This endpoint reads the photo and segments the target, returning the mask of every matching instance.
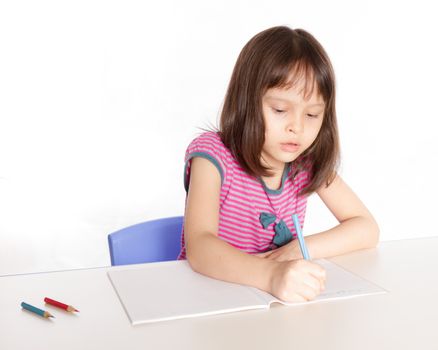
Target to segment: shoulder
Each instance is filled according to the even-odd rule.
[[[231,153],[221,140],[220,136],[217,132],[209,131],[201,134],[191,141],[186,151],[185,158],[186,167],[185,168],[185,180],[186,190],[188,187],[188,182],[190,174],[191,162],[196,157],[204,158],[208,160],[216,167],[220,174],[222,182],[223,183],[226,177],[229,177],[230,172],[230,168],[232,168],[234,163]]]
[[[231,161],[231,153],[221,140],[220,136],[217,132],[209,131],[201,134],[194,139],[192,141],[189,145],[186,152],[185,159],[186,162],[192,158],[199,156],[204,157],[209,159],[212,158],[221,163],[225,163]]]
[[[209,131],[201,134],[194,138],[189,145],[187,150],[188,152],[193,151],[201,150],[210,151],[214,148],[220,148],[218,149],[226,148],[217,132]]]

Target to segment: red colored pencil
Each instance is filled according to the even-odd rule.
[[[65,310],[69,312],[78,312],[80,311],[70,305],[65,304],[60,302],[46,297],[44,300],[46,303],[54,306]]]

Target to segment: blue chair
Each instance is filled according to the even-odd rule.
[[[183,221],[183,216],[178,216],[153,220],[133,225],[112,233],[108,235],[108,241],[112,266],[174,260],[176,260],[179,254],[181,246],[181,237]]]

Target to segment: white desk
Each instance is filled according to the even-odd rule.
[[[376,249],[362,251],[331,259],[332,261],[388,290],[387,294],[363,297],[353,299],[291,307],[274,306],[269,310],[257,310],[135,326],[131,325],[108,279],[105,268],[0,277],[0,350],[31,349],[129,349],[237,349],[334,349],[338,350],[383,349],[438,349],[438,237],[412,240],[384,242]],[[47,307],[56,315],[56,319],[47,320],[22,310],[20,306],[21,300],[41,307],[45,296],[65,301],[80,309],[80,314],[72,315]]]

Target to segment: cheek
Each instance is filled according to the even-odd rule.
[[[305,139],[306,139],[306,143],[309,145],[314,142],[317,137],[318,137],[320,129],[322,129],[318,126],[314,125],[309,125],[308,127],[308,131],[304,134],[306,134]]]
[[[264,128],[265,126],[265,135],[273,134],[272,133],[275,127],[275,125],[273,125],[272,121],[270,121],[268,122],[265,118]]]
[[[283,121],[279,120],[277,116],[277,118],[273,117],[274,118],[271,118],[269,122],[265,122],[265,128],[266,132],[273,133],[277,132],[283,128]]]
[[[265,125],[265,136],[264,147],[267,149],[271,149],[275,143],[275,141],[277,138],[277,134],[278,134],[275,129],[275,126],[271,125]]]
[[[315,129],[312,136],[311,143],[313,143],[318,137],[321,131],[321,127],[317,128],[315,128]]]
[[[269,144],[273,142],[277,137],[279,133],[278,128],[276,125],[270,124],[272,125],[266,125],[265,128],[265,144]]]

